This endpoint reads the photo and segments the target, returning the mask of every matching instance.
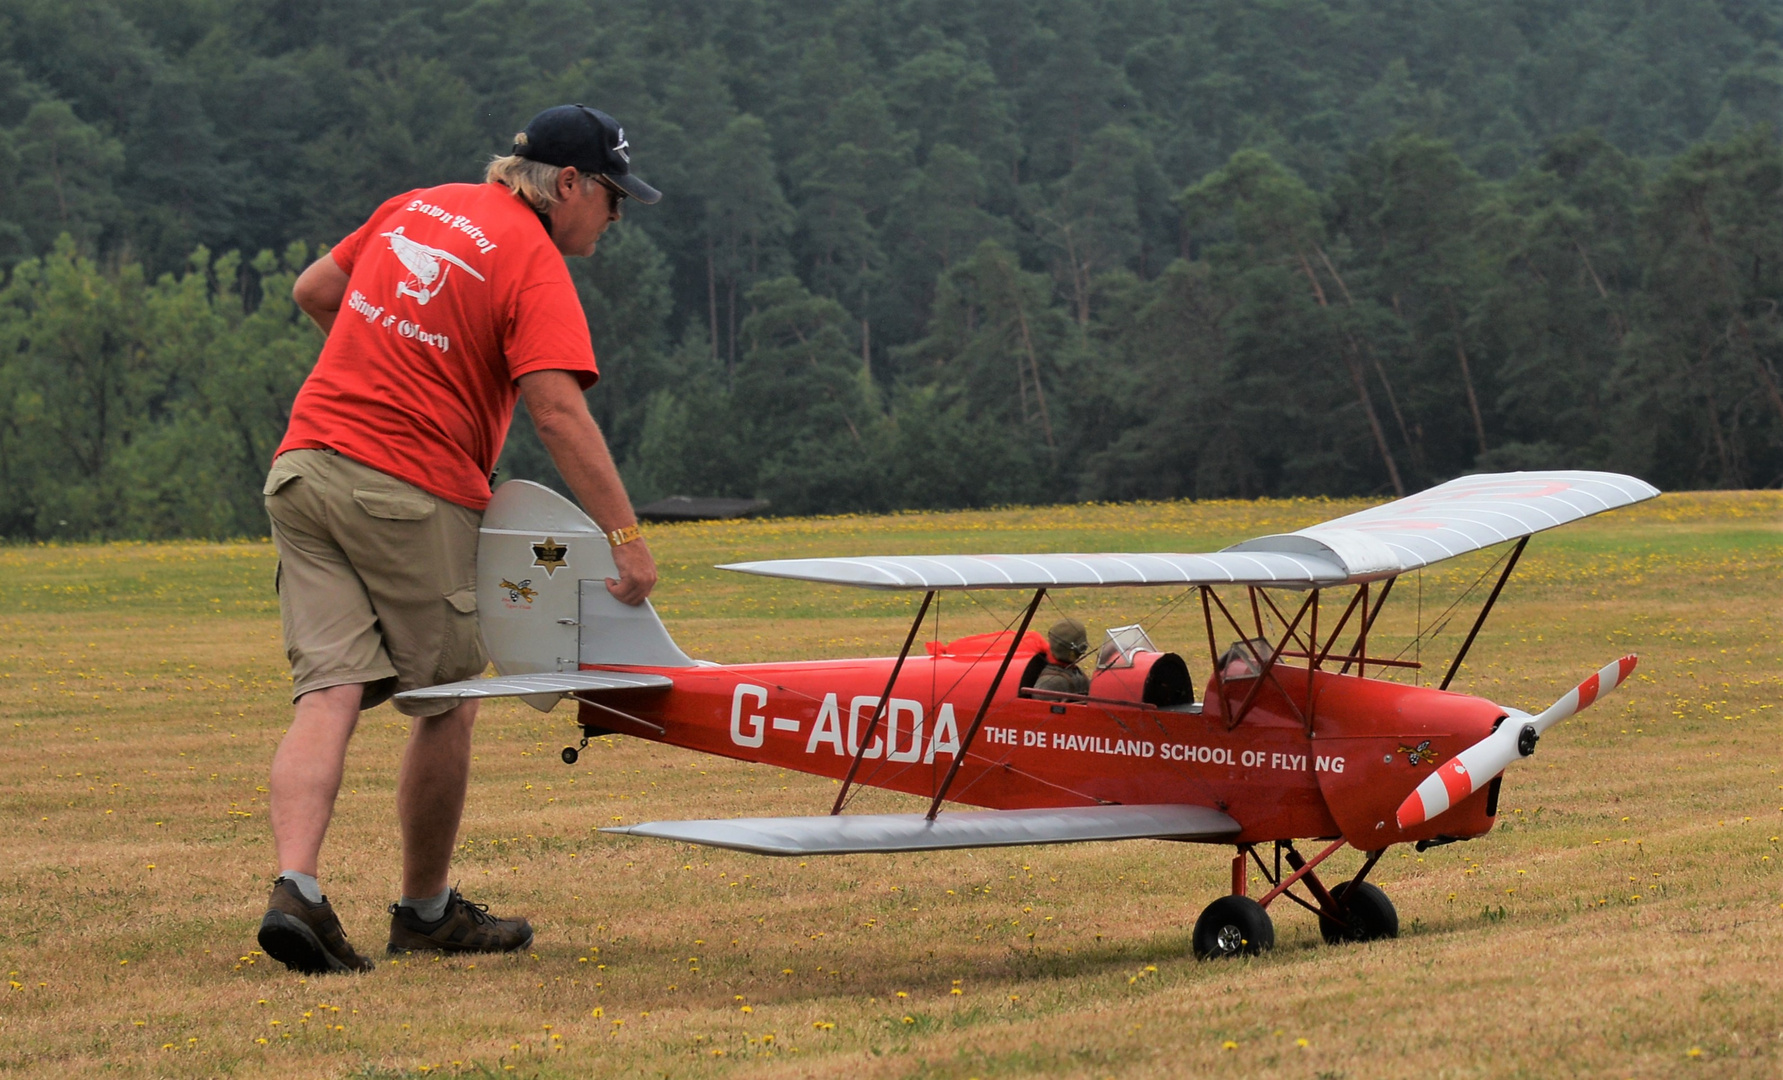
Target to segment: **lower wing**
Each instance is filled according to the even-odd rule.
[[[940,814],[933,821],[922,814],[897,814],[672,821],[603,828],[603,832],[651,837],[779,856],[916,851],[1150,838],[1217,842],[1238,835],[1241,825],[1224,813],[1208,807],[1172,804],[977,811]]]

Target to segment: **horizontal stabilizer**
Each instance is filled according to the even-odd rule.
[[[1207,807],[1173,804],[978,811],[939,814],[932,822],[922,814],[897,814],[670,821],[604,828],[600,831],[673,840],[763,854],[784,856],[898,852],[1150,838],[1209,841],[1228,839],[1241,831],[1238,823],[1224,813]]]
[[[502,697],[534,698],[547,695],[557,697],[568,694],[618,690],[665,689],[672,687],[672,679],[659,675],[623,672],[586,671],[573,673],[520,675],[473,679],[406,691],[395,696],[402,701],[468,700]]]

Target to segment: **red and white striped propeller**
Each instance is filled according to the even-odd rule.
[[[1492,780],[1512,762],[1533,753],[1537,739],[1555,724],[1587,708],[1626,680],[1637,664],[1638,656],[1631,654],[1602,668],[1537,716],[1508,715],[1491,735],[1465,750],[1430,774],[1398,808],[1396,817],[1401,829],[1407,829],[1437,817]]]

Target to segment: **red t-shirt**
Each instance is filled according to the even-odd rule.
[[[588,388],[599,378],[586,320],[566,265],[533,210],[502,184],[484,183],[418,189],[387,201],[357,230],[332,249],[333,259],[350,276],[340,312],[313,370],[297,395],[287,432],[275,455],[300,448],[329,448],[459,505],[481,510],[491,498],[489,479],[505,439],[523,374],[540,370],[569,370]]]

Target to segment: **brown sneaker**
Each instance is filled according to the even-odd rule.
[[[293,882],[281,877],[274,882],[267,911],[258,930],[258,942],[266,955],[285,964],[288,968],[307,974],[335,972],[366,972],[374,967],[373,962],[357,953],[347,940],[337,917],[325,896],[320,903],[310,904]]]
[[[451,953],[506,952],[526,949],[533,941],[533,930],[524,918],[502,919],[489,915],[487,905],[470,903],[454,888],[451,892],[442,918],[430,923],[421,921],[413,909],[397,904],[390,905],[391,928],[387,951],[391,953],[416,950],[427,950]]]

